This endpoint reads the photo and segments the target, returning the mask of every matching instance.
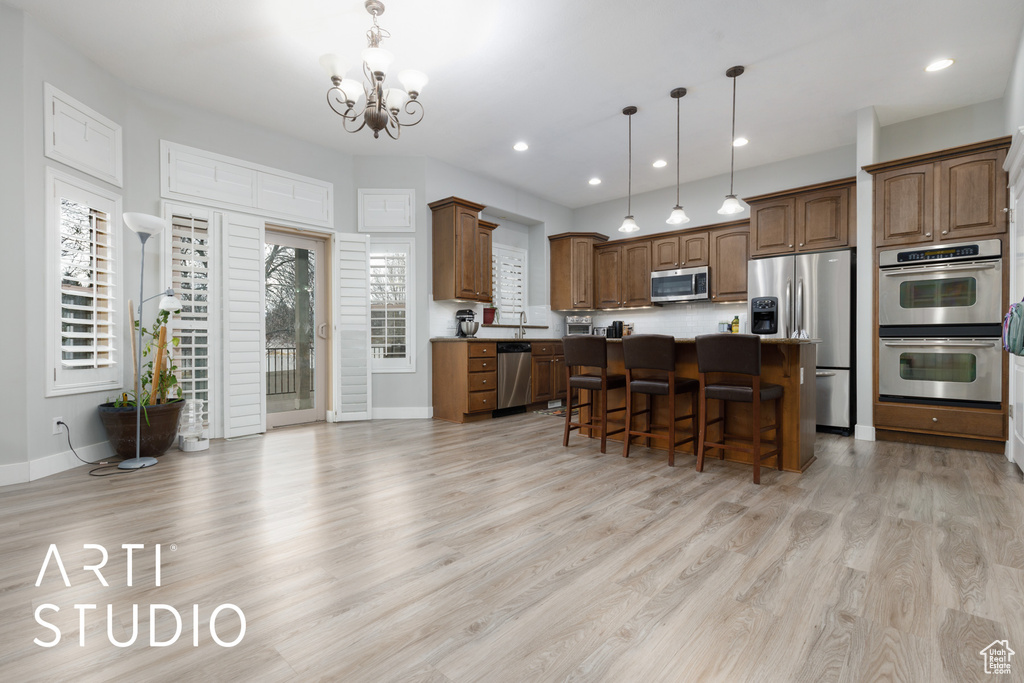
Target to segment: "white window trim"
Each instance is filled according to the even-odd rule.
[[[405,359],[373,359],[371,354],[370,362],[373,374],[404,373],[416,373],[416,338],[415,329],[416,319],[414,303],[412,299],[415,292],[415,242],[412,237],[402,238],[379,238],[371,236],[368,253],[372,255],[377,247],[392,245],[406,247],[408,255],[406,278],[406,345],[407,355]]]
[[[120,196],[101,187],[51,167],[46,167],[46,248],[47,254],[46,285],[46,339],[47,359],[45,396],[49,397],[106,391],[120,392],[123,387],[124,358],[130,358],[130,351],[125,355],[125,348],[130,349],[130,341],[125,333],[130,327],[123,286],[122,213],[122,200]],[[71,192],[65,192],[83,198],[86,202],[110,215],[111,247],[113,252],[114,328],[115,362],[98,375],[102,378],[72,383],[60,380],[58,369],[61,363],[60,324],[61,307],[60,268],[60,208],[58,203],[64,185]]]
[[[63,92],[48,82],[44,82],[44,129],[45,135],[44,156],[69,166],[118,187],[123,187],[123,156],[122,129],[120,125],[79,101]],[[83,150],[70,148],[56,138],[58,126],[56,120],[58,102],[79,115],[87,136],[90,131],[101,136],[106,133],[110,142],[108,163],[104,164],[102,159],[77,156]],[[88,149],[96,150],[95,146]]]
[[[415,220],[416,203],[415,202],[415,189],[379,189],[357,188],[358,219],[357,230],[362,233],[415,233],[416,229]],[[383,197],[396,198],[400,197],[404,198],[405,216],[396,222],[377,225],[365,225],[372,213],[366,202]]]
[[[526,249],[496,243],[492,245],[492,258],[495,252],[502,251],[509,252],[521,257],[523,262],[523,289],[522,310],[529,314],[529,294],[528,290],[529,270],[528,252]],[[501,311],[500,304],[500,287],[498,282],[492,283],[493,296],[492,298],[493,304],[499,311],[499,319],[502,324],[518,324],[518,311]],[[508,315],[517,316],[512,320],[508,320],[503,316]]]

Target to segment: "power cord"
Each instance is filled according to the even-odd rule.
[[[80,457],[72,446],[70,434],[70,427],[64,421],[57,421],[57,425],[63,426],[66,432],[67,439],[70,449],[77,459],[88,465],[101,465],[89,471],[89,475],[102,477],[109,476],[113,476],[117,474],[129,474],[139,470],[125,470],[117,469],[117,465],[113,465],[106,461],[97,461],[93,462],[87,461]],[[112,468],[116,469],[114,472],[102,473],[97,473]]]

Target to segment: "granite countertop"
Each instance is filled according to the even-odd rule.
[[[461,342],[468,341],[497,343],[502,342],[529,342],[544,343],[561,342],[561,338],[529,338],[525,339],[505,338],[490,338],[440,337],[430,338],[430,342]],[[762,338],[762,344],[787,345],[814,344],[822,343],[820,339],[763,338]],[[695,343],[695,338],[675,338],[676,343]],[[606,339],[612,343],[620,343],[622,339]]]

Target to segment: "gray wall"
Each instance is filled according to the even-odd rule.
[[[878,162],[882,162],[977,142],[1006,135],[1004,127],[1005,111],[1003,100],[993,100],[883,127],[880,131]]]
[[[1024,33],[1023,31],[1020,41],[1004,99],[1005,103],[1005,129],[1007,133],[1014,133],[1019,128],[1024,127]]]
[[[25,464],[27,460],[26,399],[27,395],[25,357],[29,330],[19,322],[26,319],[25,281],[27,260],[25,251],[24,178],[23,110],[20,106],[23,83],[23,15],[0,3],[0,92],[5,93],[5,104],[0,107],[0,188],[0,205],[4,211],[3,234],[7,256],[0,271],[0,291],[5,292],[5,315],[11,322],[4,333],[3,352],[0,356],[0,376],[3,380],[3,389],[0,393],[0,466]]]

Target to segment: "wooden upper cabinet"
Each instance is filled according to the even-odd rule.
[[[874,230],[876,246],[893,246],[937,242],[952,242],[984,236],[1005,234],[1008,229],[1008,214],[1007,176],[1002,166],[1011,140],[1007,137],[864,167],[874,178]]]
[[[624,245],[622,253],[622,283],[623,305],[628,307],[637,306],[646,306],[651,304],[650,276],[651,272],[651,241],[644,241]]]
[[[710,231],[710,259],[709,274],[712,301],[745,301],[747,297],[747,264],[750,253],[750,236],[748,224],[744,224],[717,229]]]
[[[1007,150],[996,150],[942,161],[939,165],[939,208],[938,223],[941,239],[955,239],[1005,233],[1008,227],[1008,218],[1004,208],[1008,206],[1006,177],[1003,167]]]
[[[594,270],[595,307],[600,309],[621,307],[623,302],[622,291],[622,245],[603,245],[595,248]]]
[[[795,215],[796,221],[795,228],[797,251],[819,251],[844,247],[849,245],[849,237],[850,225],[855,223],[851,216],[850,188],[841,187],[802,194],[796,197]]]
[[[691,267],[704,266],[708,264],[708,232],[700,231],[651,239],[651,271],[672,270]]]
[[[479,213],[485,206],[454,197],[450,197],[428,204],[432,211],[433,261],[433,294],[435,300],[449,300],[453,299],[490,302],[491,298],[491,232],[497,224],[480,222]]]
[[[550,249],[550,307],[554,310],[590,310],[595,308],[594,285],[594,246],[608,240],[607,236],[594,233],[566,233],[549,237]]]
[[[850,225],[855,225],[854,208],[855,178],[847,178],[755,197],[747,198],[751,213],[750,228],[751,256],[758,257],[827,250],[852,246]]]
[[[765,202],[751,202],[750,207],[751,217],[750,221],[751,253],[754,257],[790,253],[794,252],[795,216],[796,200],[792,197],[785,197]]]
[[[899,245],[933,241],[934,231],[934,163],[927,164],[880,173],[874,177],[874,225],[876,245]]]

